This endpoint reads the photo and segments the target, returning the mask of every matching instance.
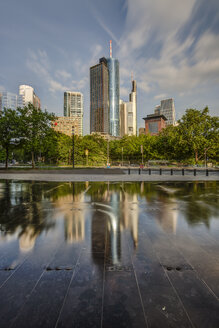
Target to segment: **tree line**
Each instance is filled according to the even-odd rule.
[[[219,157],[219,117],[214,117],[209,115],[208,106],[202,110],[192,109],[187,109],[185,113],[179,121],[177,126],[169,126],[161,131],[158,135],[123,136],[123,138],[112,140],[107,140],[103,138],[98,134],[82,136],[74,136],[74,141],[75,165],[82,165],[93,166],[100,165],[106,165],[107,161],[116,164],[139,164],[143,161],[144,165],[148,160],[158,160],[175,161],[184,163],[193,164],[206,161],[207,160],[217,164]],[[38,109],[31,104],[23,108],[11,109],[4,109],[0,114],[0,162],[4,162],[7,169],[9,160],[15,160],[21,163],[31,162],[34,169],[36,162],[41,164],[72,165],[72,149],[73,145],[72,138],[64,134],[55,131],[52,127],[53,123],[56,119],[55,115]]]

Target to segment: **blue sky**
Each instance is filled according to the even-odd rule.
[[[142,118],[153,112],[155,105],[159,104],[161,99],[171,97],[175,99],[176,114],[178,119],[182,116],[186,108],[196,108],[201,109],[208,105],[212,115],[219,115],[219,0],[82,0],[78,1],[72,0],[1,0],[0,40],[1,48],[0,73],[0,90],[18,93],[18,84],[28,84],[34,87],[36,93],[41,99],[42,108],[59,115],[63,115],[63,94],[64,90],[81,91],[84,95],[84,134],[89,133],[89,67],[97,63],[99,58],[103,56],[109,57],[109,39],[113,40],[113,56],[120,60],[120,98],[127,101],[131,86],[131,71],[137,81],[138,103],[138,128],[144,125]]]

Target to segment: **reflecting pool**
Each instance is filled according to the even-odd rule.
[[[62,183],[33,181],[27,182],[0,180],[0,327],[219,327],[219,182],[178,182],[164,183],[154,182],[122,183],[92,182]]]

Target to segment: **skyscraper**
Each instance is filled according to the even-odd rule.
[[[120,136],[120,132],[119,113],[119,105],[120,93],[119,82],[120,84],[119,77],[119,61],[116,59],[112,57],[112,41],[110,41],[110,58],[107,59],[107,64],[109,72],[109,101],[110,123],[110,134],[113,136]]]
[[[1,111],[5,108],[9,108],[15,110],[18,106],[18,97],[17,95],[13,93],[7,92],[3,91],[5,92],[0,92],[0,111]]]
[[[120,136],[122,137],[125,135],[137,135],[137,117],[136,119],[137,111],[137,92],[136,81],[132,79],[132,90],[130,94],[129,95],[129,102],[125,102],[120,100]]]
[[[154,111],[156,115],[163,115],[167,118],[166,125],[174,125],[176,124],[175,115],[175,107],[173,98],[171,98],[169,99],[161,100],[161,104],[155,107],[155,111]]]
[[[79,92],[75,92],[68,91],[64,92],[64,116],[73,118],[77,121],[78,129],[78,134],[81,135],[83,134],[83,94]]]
[[[107,59],[104,57],[100,59],[98,64],[90,68],[90,132],[99,132],[109,134],[113,136],[120,136],[119,111],[119,64],[118,60],[112,57],[112,46],[110,40],[110,58]]]
[[[34,90],[31,86],[27,85],[20,85],[19,88],[19,94],[20,98],[19,101],[19,105],[20,107],[27,106],[29,102],[30,103],[33,104],[35,107],[40,109],[41,107],[40,101],[39,97],[35,94]]]
[[[90,67],[90,133],[94,132],[98,132],[102,133],[109,134],[109,91],[108,93],[109,76],[106,58],[102,57],[104,58],[99,59],[99,64],[94,66]]]

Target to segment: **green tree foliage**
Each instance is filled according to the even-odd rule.
[[[44,146],[47,141],[47,137],[49,132],[51,128],[51,123],[55,118],[54,114],[51,114],[46,111],[41,111],[43,110],[38,109],[29,103],[28,105],[23,108],[18,108],[18,112],[20,117],[20,131],[23,137],[25,148],[31,153],[32,157],[32,167],[35,168],[35,153],[40,151],[39,150],[44,147]]]
[[[159,135],[153,136],[149,135],[131,136],[124,136],[123,138],[107,141],[99,135],[74,136],[75,152],[75,165],[87,165],[91,166],[106,165],[107,161],[107,148],[109,148],[109,157],[111,163],[131,163],[140,164],[142,161],[142,155],[141,150],[143,147],[143,162],[145,163],[150,160],[165,160],[183,162],[185,163],[197,161],[202,161],[207,158],[212,161],[217,162],[219,158],[219,133],[218,131],[219,121],[218,117],[211,117],[207,108],[200,111],[195,109],[188,109],[182,117],[177,126],[169,126],[161,131]],[[72,160],[73,142],[72,138],[64,134],[57,132],[52,129],[52,122],[55,118],[54,114],[50,114],[42,111],[29,104],[26,108],[18,108],[16,112],[9,109],[3,111],[0,115],[0,160],[6,159],[6,167],[11,152],[13,151],[15,158],[21,162],[26,162],[32,160],[32,167],[36,166],[34,158],[38,155],[45,164],[65,164],[72,165]]]
[[[4,109],[0,114],[0,144],[2,148],[5,152],[5,167],[7,170],[8,166],[8,161],[10,152],[15,146],[19,141],[20,132],[19,129],[19,124],[20,120],[16,110],[8,109]]]
[[[100,136],[96,134],[92,135],[87,135],[83,137],[75,137],[75,158],[76,164],[80,164],[81,165],[86,164],[86,157],[85,152],[87,149],[88,153],[88,165],[105,165],[107,160],[107,141]]]
[[[209,114],[208,106],[201,111],[194,109],[187,109],[186,112],[179,121],[178,132],[178,136],[183,144],[188,150],[192,154],[193,152],[195,159],[196,164],[199,159],[203,159],[206,151],[213,151],[218,154],[219,136],[219,117],[211,117]]]

